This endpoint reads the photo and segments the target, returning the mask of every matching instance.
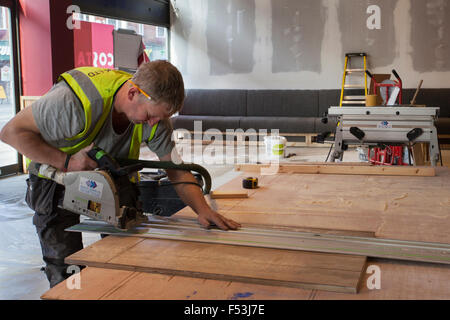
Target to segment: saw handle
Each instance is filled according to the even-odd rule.
[[[126,166],[135,165],[139,164],[143,166],[143,168],[164,169],[171,169],[189,171],[193,171],[199,173],[203,178],[205,185],[203,192],[205,194],[209,194],[211,190],[212,181],[209,172],[203,167],[199,165],[195,164],[186,164],[184,163],[180,164],[176,164],[170,161],[152,161],[144,160],[122,159],[117,159],[120,165]]]
[[[94,147],[88,152],[88,156],[93,160],[97,162],[99,169],[109,171],[113,176],[118,177],[124,176],[136,171],[139,171],[143,169],[143,167],[140,163],[136,163],[125,167],[121,167],[117,161],[105,151],[98,147]]]
[[[399,82],[401,82],[402,81],[400,77],[396,71],[397,70],[393,69],[392,72]]]
[[[401,81],[401,79],[399,75],[398,74],[394,68],[392,71],[392,72],[396,78],[400,81]],[[373,79],[373,75],[367,70],[366,69],[366,74],[371,78]]]
[[[102,169],[106,169],[112,171],[114,171],[120,168],[119,164],[106,152],[100,148],[98,147],[93,147],[92,149],[87,152],[88,156],[93,160],[97,162],[99,168]]]

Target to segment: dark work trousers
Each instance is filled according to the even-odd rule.
[[[63,230],[80,222],[80,216],[76,214],[58,207],[62,202],[64,194],[64,187],[49,180],[30,175],[30,177],[27,181],[28,187],[26,199],[28,204],[35,212],[33,219],[33,224],[35,225],[40,242],[44,262],[46,263],[45,272],[51,288],[71,275],[67,270],[68,265],[64,263],[64,259],[68,256],[82,249],[83,249],[82,236],[80,232],[68,232]]]

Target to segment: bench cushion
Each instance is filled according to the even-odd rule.
[[[186,91],[186,96],[182,110],[178,113],[181,115],[191,115],[214,116],[246,116],[246,108],[247,90],[219,90],[221,89],[213,90],[191,89]]]
[[[247,107],[247,116],[284,117],[318,117],[318,90],[248,90]]]

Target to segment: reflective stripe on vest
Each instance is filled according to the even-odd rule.
[[[143,128],[142,124],[137,124],[135,125],[134,126],[133,131],[128,157],[130,159],[136,159],[136,161],[139,157],[140,151],[140,146],[142,142]],[[158,122],[154,125],[153,125],[149,139],[146,141],[148,142],[152,140],[155,134],[159,122]],[[130,179],[133,183],[140,182],[140,177],[139,175],[136,171],[135,173]]]
[[[137,159],[139,158],[140,150],[140,146],[142,142],[142,132],[143,132],[142,128],[142,124],[136,124],[138,125],[134,125],[134,126],[130,148],[128,158],[131,159]],[[150,142],[153,138],[155,134],[159,122],[157,122],[152,128],[150,136],[147,142]]]
[[[102,127],[111,110],[115,94],[124,83],[131,78],[131,74],[121,71],[90,67],[80,67],[61,74],[57,81],[63,80],[68,84],[80,101],[83,106],[85,117],[85,125],[83,131],[71,138],[67,139],[69,141],[76,141],[73,146],[60,148],[61,151],[72,154],[76,153],[91,144]]]

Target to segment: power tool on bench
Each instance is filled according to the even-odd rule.
[[[144,181],[135,184],[129,180],[131,176],[144,168],[157,169],[176,169],[196,172],[197,183],[189,182],[172,182],[163,179],[165,174],[159,173],[157,179],[150,182],[151,190],[155,190],[155,185],[165,187],[180,183],[193,183],[204,189],[203,194],[209,194],[211,187],[211,177],[205,168],[196,164],[177,164],[166,161],[150,161],[125,159],[121,160],[112,158],[109,154],[97,147],[95,147],[88,152],[88,156],[97,162],[98,169],[90,171],[63,172],[49,165],[31,162],[29,166],[30,173],[52,180],[65,187],[63,202],[60,207],[66,210],[98,220],[106,222],[120,229],[128,229],[148,220],[147,215],[153,213],[161,213],[161,208],[156,200],[156,210],[144,212],[143,208],[155,209],[155,199],[147,199],[146,195],[155,193],[148,192],[149,185]],[[163,215],[170,215],[182,208],[184,204],[173,208]],[[178,198],[178,204],[182,201]]]

